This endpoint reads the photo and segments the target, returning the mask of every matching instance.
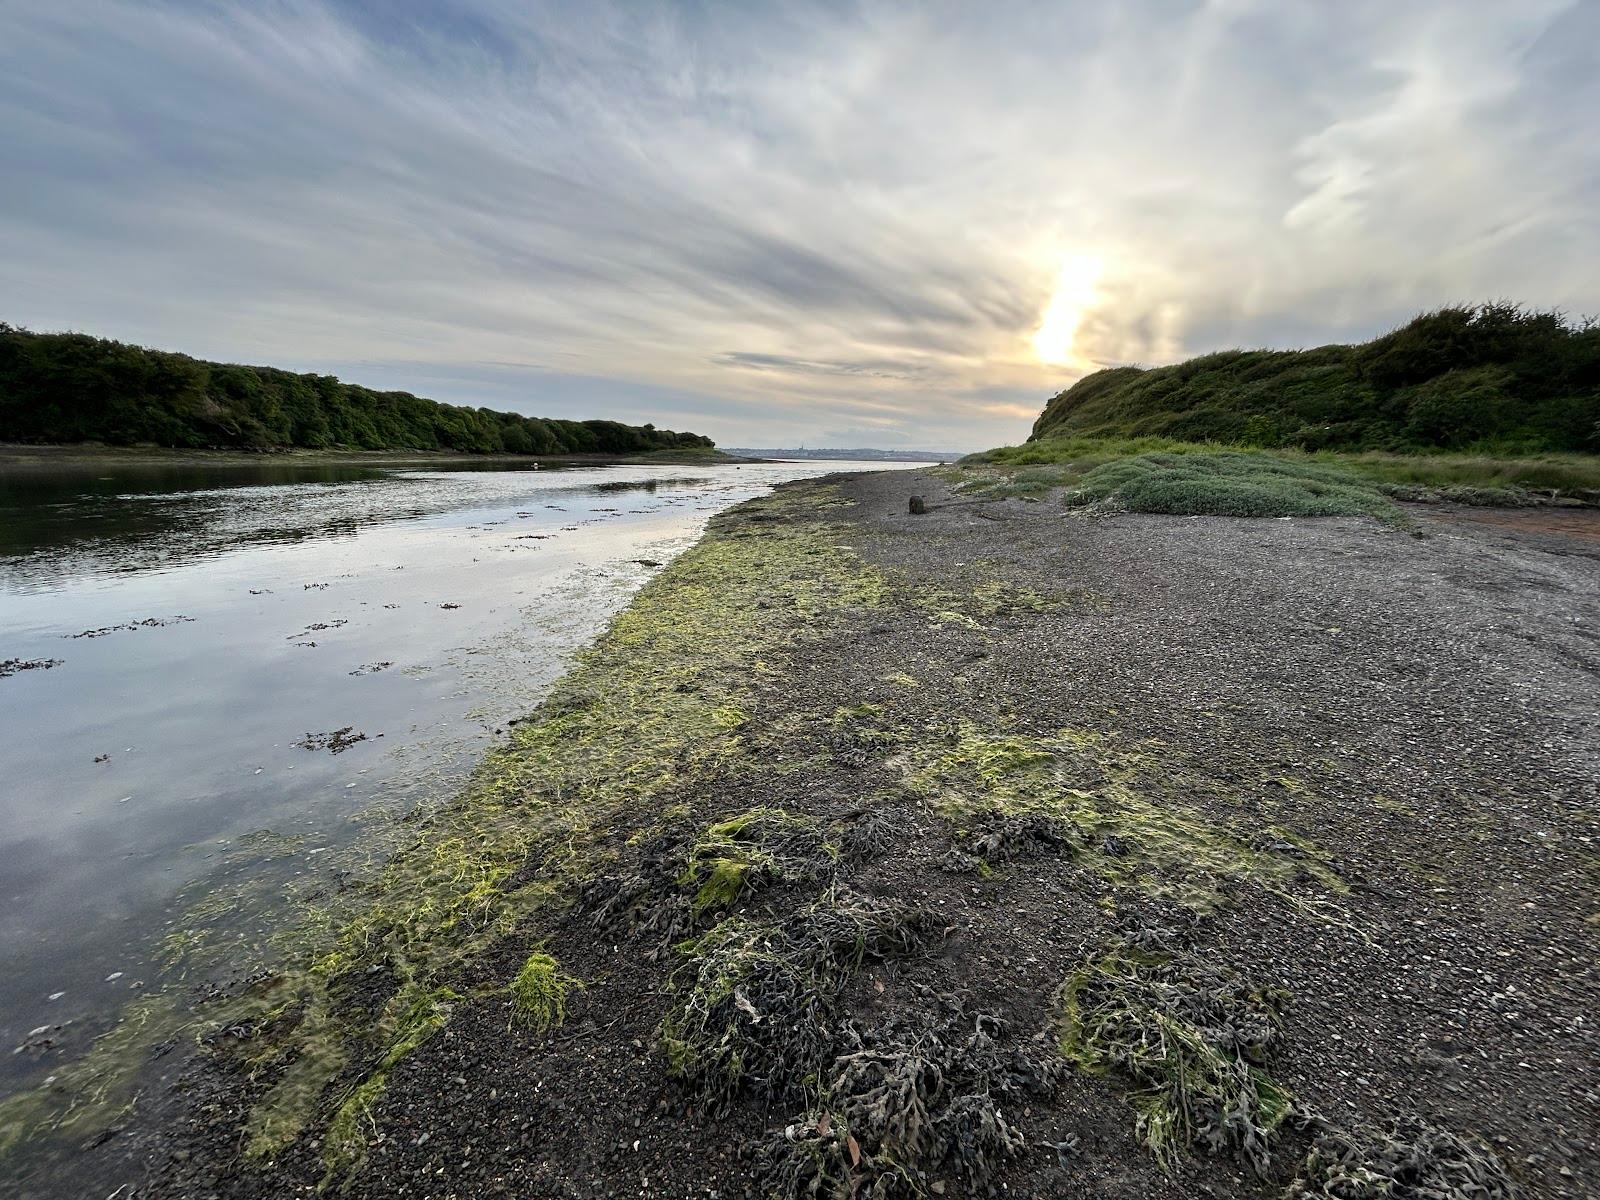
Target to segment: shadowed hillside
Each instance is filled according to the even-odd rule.
[[[378,392],[325,375],[297,374],[273,368],[214,363],[75,333],[35,333],[0,323],[0,441],[31,443],[103,442],[115,445],[151,444],[179,448],[417,450],[551,455],[577,453],[635,454],[649,451],[711,449],[714,443],[704,436],[598,420],[533,419],[520,414],[444,404],[404,392]]]
[[[1117,367],[1092,374],[1050,400],[1029,441],[1067,437],[1158,437],[1270,447],[1353,450],[1486,449],[1520,453],[1600,451],[1600,326],[1507,303],[1439,309],[1369,342],[1299,351],[1231,350],[1160,368]]]

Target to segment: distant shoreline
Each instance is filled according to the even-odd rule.
[[[744,457],[781,460],[820,461],[922,462],[933,463],[953,462],[965,456],[965,452],[913,451],[888,450],[871,448],[845,448],[793,449],[732,447],[725,449],[726,453]]]
[[[617,455],[593,453],[552,455],[468,454],[450,451],[400,450],[371,451],[290,449],[261,452],[243,450],[171,448],[148,446],[121,447],[90,443],[72,444],[34,444],[0,443],[0,474],[44,470],[104,468],[108,466],[147,467],[386,466],[497,464],[543,467],[671,464],[675,465],[726,464],[765,460],[740,458],[717,450],[693,452],[658,451],[635,455]]]

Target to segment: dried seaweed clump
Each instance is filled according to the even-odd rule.
[[[994,1014],[968,1012],[957,999],[922,992],[938,1006],[936,1014],[894,1015],[871,1030],[849,1023],[841,1035],[841,1049],[826,1074],[821,1104],[759,1149],[753,1171],[761,1194],[792,1200],[802,1197],[857,1197],[884,1200],[919,1197],[943,1191],[946,1180],[960,1180],[968,1196],[993,1192],[993,1178],[1005,1161],[1025,1149],[1025,1138],[1005,1115],[1025,1098],[1051,1096],[1060,1066],[1006,1045],[1006,1026]]]
[[[510,989],[516,1020],[542,1034],[565,1020],[567,995],[572,988],[584,986],[579,980],[564,971],[554,957],[543,951],[535,951],[527,959],[511,984]]]
[[[828,839],[818,822],[774,808],[761,807],[709,825],[689,851],[687,864],[677,883],[692,892],[691,907],[695,917],[732,908],[741,897],[773,881],[793,883],[817,879],[832,869],[839,856],[839,847]]]
[[[1138,1133],[1169,1170],[1180,1152],[1198,1145],[1214,1153],[1230,1146],[1238,1150],[1260,1175],[1269,1167],[1269,1141],[1293,1108],[1292,1098],[1259,1068],[1278,1030],[1280,993],[1258,990],[1188,954],[1149,953],[1121,945],[1071,974],[1062,989],[1061,1053],[1085,1071],[1120,1076],[1130,1084]]]
[[[1047,853],[1070,853],[1085,840],[1083,832],[1071,822],[1043,814],[1027,814],[1019,816],[991,815],[976,828],[959,837],[941,863],[943,868],[954,873],[970,873],[998,863],[1028,860]]]
[[[1287,1193],[1290,1200],[1511,1200],[1517,1194],[1498,1159],[1487,1147],[1415,1116],[1398,1119],[1384,1129],[1367,1129],[1351,1132],[1328,1128],[1319,1133],[1299,1174]]]
[[[661,1039],[671,1071],[712,1101],[726,1101],[742,1089],[772,1100],[796,1093],[808,1076],[815,1076],[831,1058],[838,995],[845,981],[865,960],[911,949],[918,939],[918,919],[898,904],[831,889],[781,924],[730,916],[701,936],[679,947],[688,957],[673,977],[679,997],[662,1024]]]
[[[643,955],[652,962],[666,946],[688,933],[693,924],[689,901],[680,891],[677,881],[683,869],[682,841],[662,838],[641,852],[637,869],[627,874],[598,876],[583,888],[582,907],[590,912],[593,925],[603,932],[628,936],[644,935],[654,937],[655,945]]]

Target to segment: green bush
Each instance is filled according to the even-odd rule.
[[[1374,484],[1342,470],[1302,460],[1292,461],[1266,454],[1242,452],[1203,452],[1186,454],[1152,453],[1113,461],[1091,469],[1065,499],[1069,505],[1103,504],[1138,512],[1255,517],[1387,515],[1395,511]]]

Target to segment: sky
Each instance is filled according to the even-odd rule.
[[[534,0],[255,0],[248,3],[0,0],[0,319],[38,330],[74,329],[210,358],[332,373],[359,383],[538,415],[610,418],[707,433],[724,445],[974,449],[1020,441],[1048,397],[1101,365],[1156,364],[1231,346],[1298,347],[1368,337],[1438,304],[1508,297],[1577,314],[1600,312],[1600,0],[1162,0],[1025,3],[538,2]]]

